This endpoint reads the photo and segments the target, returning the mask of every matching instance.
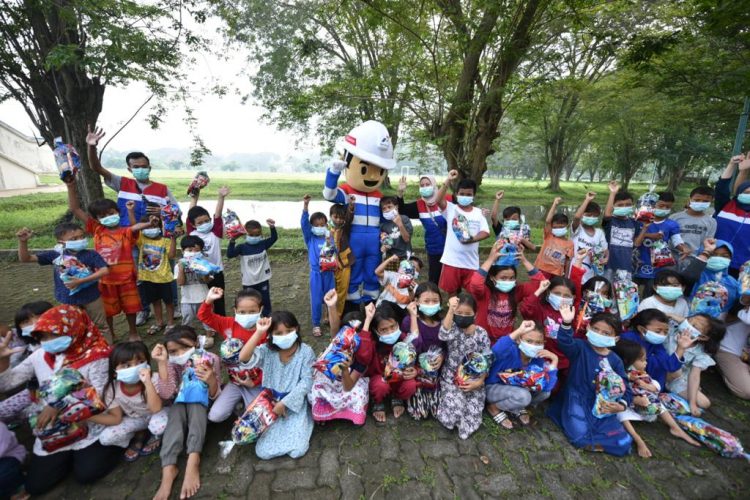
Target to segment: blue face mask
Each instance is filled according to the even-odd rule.
[[[495,282],[495,287],[499,292],[507,293],[514,289],[516,285],[516,280],[511,280],[507,281],[501,280]]]
[[[196,230],[200,233],[201,233],[205,234],[210,232],[213,228],[213,221],[209,221],[204,223],[197,226],[196,225]]]
[[[149,367],[147,363],[143,362],[138,365],[122,369],[116,370],[116,374],[117,380],[126,384],[136,384],[139,380],[139,373],[141,369]]]
[[[661,297],[669,301],[673,301],[683,296],[683,289],[679,286],[656,286],[656,293]]]
[[[648,342],[655,345],[663,344],[667,340],[667,335],[662,335],[656,332],[648,330],[643,334],[644,339]]]
[[[419,193],[421,197],[426,198],[430,198],[434,193],[434,187],[432,186],[427,186],[423,187],[419,187]]]
[[[311,226],[311,231],[314,236],[320,237],[324,237],[326,234],[326,228],[321,226]]]
[[[21,328],[21,336],[26,337],[31,337],[31,333],[33,332],[35,327],[35,323],[31,324]]]
[[[515,230],[519,228],[520,226],[520,222],[516,220],[505,220],[503,223],[503,228],[505,228],[509,230]]]
[[[654,209],[654,215],[657,217],[661,218],[666,217],[671,213],[671,209]]]
[[[260,313],[255,313],[253,314],[235,314],[234,318],[236,322],[246,329],[253,327],[257,322],[260,317]]]
[[[731,263],[731,259],[724,257],[716,256],[712,256],[707,259],[706,268],[712,271],[722,271],[727,269]]]
[[[296,331],[292,331],[280,336],[276,335],[272,335],[272,343],[278,347],[283,350],[289,349],[295,342],[297,340],[298,336]]]
[[[149,179],[150,172],[150,168],[146,167],[136,167],[131,169],[134,178],[139,181],[145,181]]]
[[[99,219],[99,221],[103,226],[108,227],[115,227],[119,225],[120,221],[120,214],[114,214],[112,215],[106,216]]]
[[[623,217],[628,217],[633,215],[634,211],[633,207],[631,206],[629,207],[617,207],[613,208],[613,212],[612,212],[614,216]]]
[[[388,334],[380,335],[379,338],[380,341],[386,344],[391,345],[395,344],[401,337],[401,333],[400,329],[396,329],[396,330]]]
[[[441,308],[441,304],[420,304],[418,307],[420,311],[424,314],[429,317],[434,315],[438,313]]]
[[[456,197],[457,203],[461,206],[465,207],[470,205],[473,203],[474,197],[472,196],[462,196],[460,195]]]
[[[561,238],[566,236],[568,231],[567,228],[554,228],[550,230],[553,236]]]
[[[559,310],[563,304],[568,305],[572,304],[573,299],[569,298],[565,298],[561,296],[554,294],[550,293],[547,298],[547,300],[551,307],[555,310]]]
[[[46,353],[55,354],[63,352],[71,345],[72,341],[72,337],[68,336],[59,336],[53,339],[41,342],[41,346]]]
[[[689,206],[691,210],[698,212],[703,212],[707,210],[710,206],[710,202],[690,202]]]
[[[158,228],[150,228],[148,229],[144,229],[142,232],[145,237],[153,239],[159,237],[161,234],[161,230]]]
[[[532,359],[536,357],[538,354],[544,347],[543,345],[536,345],[523,341],[521,341],[518,346],[520,351],[527,357]]]
[[[253,245],[257,244],[263,241],[263,237],[261,236],[247,236],[245,239],[246,243]]]
[[[79,240],[70,240],[65,242],[65,248],[66,250],[75,252],[83,250],[87,248],[88,244],[88,238],[84,238]]]
[[[737,201],[742,204],[750,204],[750,193],[742,193],[737,196]]]
[[[608,348],[616,346],[616,337],[612,337],[605,335],[603,335],[590,329],[587,329],[586,336],[590,344],[595,347],[604,348]]]
[[[599,218],[598,217],[588,216],[583,216],[581,220],[582,224],[588,226],[592,226],[597,224],[599,220]]]

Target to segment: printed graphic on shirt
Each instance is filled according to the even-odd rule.
[[[560,323],[549,317],[546,317],[544,321],[544,326],[545,332],[547,337],[553,339],[557,339],[560,326]]]
[[[616,226],[612,226],[610,236],[610,246],[631,247],[631,249],[634,245],[635,232],[634,228],[629,228]]]
[[[480,225],[479,221],[470,220],[456,210],[456,214],[452,221],[451,226],[456,237],[460,241],[468,241],[480,231]]]
[[[157,270],[161,265],[164,255],[164,247],[150,244],[144,244],[141,249],[143,253],[141,264],[140,263],[141,269],[152,271]]]
[[[507,298],[496,298],[496,294],[492,294],[488,310],[487,320],[489,327],[500,329],[512,327],[514,322],[514,318],[510,302]]]
[[[101,231],[98,235],[97,247],[96,250],[101,256],[107,264],[109,266],[118,264],[120,255],[122,250],[122,235],[116,234],[111,234],[106,231]]]

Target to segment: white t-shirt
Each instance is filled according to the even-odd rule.
[[[383,301],[386,301],[394,304],[404,310],[410,301],[405,299],[405,298],[410,296],[410,287],[400,288],[399,289],[398,284],[400,274],[398,272],[390,271],[385,271],[382,278],[379,280],[383,289],[377,301],[376,306],[380,306]],[[401,296],[404,300],[399,301],[394,294]]]
[[[657,309],[666,314],[672,314],[680,316],[684,318],[688,316],[689,312],[689,307],[687,301],[682,297],[677,299],[674,306],[670,306],[663,303],[654,295],[653,295],[640,302],[638,309],[638,312],[647,309]]]
[[[727,325],[726,328],[726,333],[720,344],[719,350],[732,354],[739,357],[741,355],[750,335],[750,314],[746,309],[738,314],[741,320]]]
[[[594,228],[594,235],[588,234],[584,228],[583,224],[580,224],[576,230],[572,232],[572,240],[574,244],[574,255],[578,252],[579,248],[596,249],[596,253],[601,253],[607,250],[608,246],[605,235],[602,229],[598,228]],[[590,256],[586,256],[583,262],[584,269],[586,269],[582,279],[583,284],[596,274],[591,266],[591,260]]]
[[[452,202],[447,202],[446,207],[443,213],[448,225],[444,250],[440,263],[449,265],[453,267],[472,270],[476,270],[479,266],[479,258],[478,253],[479,243],[464,244],[459,241],[459,234],[462,239],[468,239],[482,232],[490,233],[487,221],[480,208],[472,207],[470,211],[465,211]]]
[[[196,273],[184,268],[182,269],[185,276],[185,284],[180,287],[181,297],[181,304],[198,304],[204,301],[208,293],[208,288],[206,283],[202,281],[200,277]],[[179,263],[175,265],[174,272],[174,276],[177,276],[180,264]]]
[[[223,271],[223,264],[221,252],[221,239],[212,232],[202,233],[197,231],[190,232],[191,236],[196,236],[202,239],[204,243],[204,248],[203,252],[207,260],[213,264],[220,266]]]

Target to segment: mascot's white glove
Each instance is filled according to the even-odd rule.
[[[338,159],[334,159],[336,160],[333,160],[330,167],[329,167],[331,172],[336,174],[340,174],[345,169],[347,165],[345,161]]]

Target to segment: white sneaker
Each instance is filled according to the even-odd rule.
[[[141,326],[145,324],[148,320],[150,316],[150,310],[146,311],[141,311],[137,313],[136,320],[136,326]]]

